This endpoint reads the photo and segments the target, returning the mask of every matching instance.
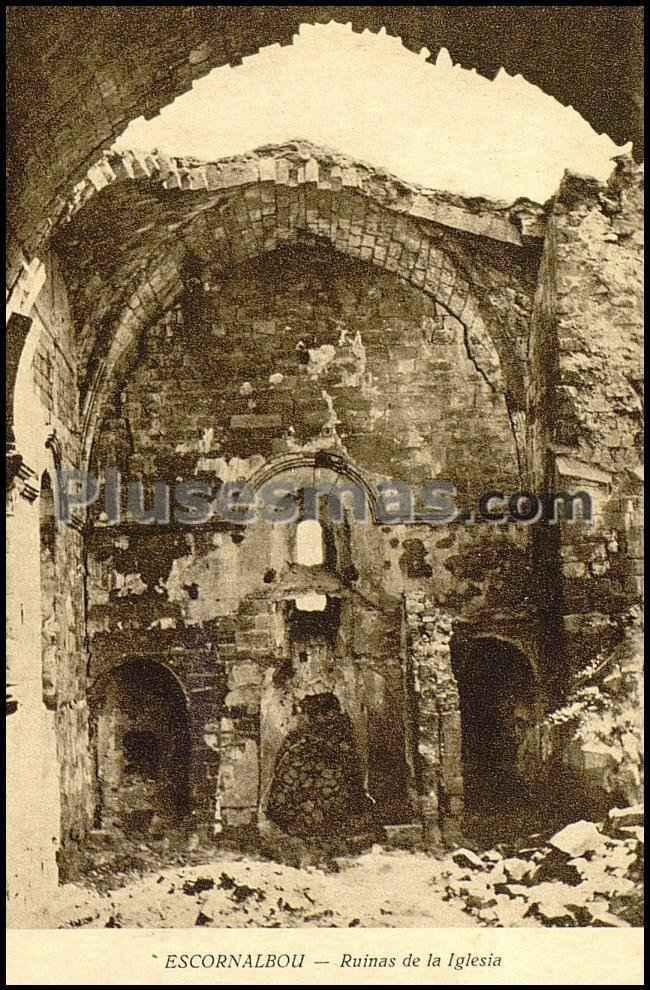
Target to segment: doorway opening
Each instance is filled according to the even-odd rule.
[[[478,638],[455,645],[452,649],[453,666],[459,689],[460,697],[465,808],[467,812],[487,815],[519,806],[527,801],[530,792],[521,772],[518,759],[527,729],[536,720],[535,678],[528,658],[513,644],[494,638]]]
[[[190,740],[185,698],[174,676],[163,665],[150,661],[127,663],[110,673],[97,700],[95,736],[97,753],[98,795],[99,807],[97,816],[103,827],[118,828],[126,832],[146,833],[154,823],[178,824],[190,811],[189,773],[190,769]]]

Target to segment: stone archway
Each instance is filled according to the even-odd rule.
[[[154,154],[107,154],[67,204],[65,217],[52,240],[67,278],[71,305],[83,347],[78,354],[85,460],[89,457],[95,431],[118,382],[129,375],[146,330],[181,300],[186,331],[198,337],[209,331],[201,315],[202,302],[212,286],[255,259],[299,251],[328,252],[391,274],[435,302],[435,327],[451,322],[461,328],[466,354],[484,383],[505,400],[517,437],[518,458],[523,457],[524,439],[518,424],[525,408],[525,354],[543,226],[540,207],[533,207],[530,218],[523,209],[488,203],[479,213],[461,198],[419,189],[381,171],[306,142],[290,142],[285,145],[266,147],[234,159],[200,163]],[[512,306],[513,285],[519,302]],[[117,216],[124,228],[116,232]]]
[[[465,804],[468,811],[513,806],[527,797],[528,789],[519,767],[518,756],[526,731],[535,720],[539,699],[538,685],[530,661],[514,644],[497,638],[482,637],[452,644],[452,662],[459,690],[462,733],[462,749]]]
[[[184,696],[177,681],[163,665],[150,661],[130,661],[104,675],[94,690],[94,735],[97,781],[96,821],[107,829],[116,828],[128,832],[147,832],[156,821],[172,825],[179,823],[189,813],[190,745],[189,726]]]

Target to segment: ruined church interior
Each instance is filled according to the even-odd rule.
[[[435,8],[293,6],[281,8],[136,7],[12,7],[9,15],[7,318],[7,610],[8,903],[15,924],[37,924],[57,890],[83,876],[92,849],[148,848],[265,850],[273,859],[299,847],[359,851],[375,844],[429,851],[496,839],[512,820],[539,832],[541,812],[559,826],[641,801],[641,773],[635,726],[624,723],[620,757],[556,718],[584,667],[607,673],[621,712],[640,689],[639,626],[642,574],[642,144],[639,123],[640,64],[634,8],[602,8],[581,17],[558,8]],[[301,26],[334,22],[373,42],[380,31],[433,62],[443,46],[460,71],[474,70],[487,87],[500,69],[537,87],[619,147],[605,179],[566,171],[545,201],[436,190],[305,135],[205,157],[113,146],[132,120],[154,118],[215,68],[236,67],[269,45],[290,47]],[[586,492],[593,519],[478,518],[481,497],[492,494]],[[216,512],[200,524],[173,499],[191,481],[216,501],[239,488],[259,508],[269,490],[283,492],[288,521]],[[458,514],[446,523],[427,515],[426,487],[439,480],[453,484]],[[409,512],[389,501],[387,490],[408,493]]]

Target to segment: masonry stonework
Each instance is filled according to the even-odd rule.
[[[637,154],[642,155],[643,37],[638,7],[588,10],[582,8],[518,10],[493,6],[488,16],[475,7],[427,9],[417,13],[394,6],[290,6],[278,17],[276,11],[262,7],[247,11],[227,5],[216,9],[161,7],[153,23],[146,10],[110,10],[73,7],[50,12],[46,18],[37,18],[18,5],[9,11],[14,57],[8,93],[8,108],[12,135],[9,166],[14,192],[9,203],[9,286],[20,270],[22,252],[37,256],[65,207],[66,191],[82,179],[97,157],[97,150],[109,146],[131,120],[143,114],[149,119],[216,66],[236,65],[268,44],[288,45],[301,24],[351,23],[355,32],[385,30],[416,54],[427,48],[432,62],[444,45],[455,61],[492,79],[501,66],[512,75],[520,74],[566,105],[573,105],[599,133],[605,131],[620,145],[632,140]],[[529,37],[537,38],[535,53],[529,53]],[[71,59],[59,59],[64,50]]]
[[[206,841],[368,836],[405,826],[431,847],[459,836],[485,766],[471,724],[483,692],[500,727],[490,738],[512,783],[532,793],[566,756],[566,739],[549,746],[541,723],[565,697],[574,671],[604,648],[621,651],[634,639],[640,588],[640,170],[630,159],[620,160],[608,185],[568,175],[551,203],[506,206],[424,191],[331,151],[295,142],[208,164],[133,154],[103,156],[62,205],[34,303],[12,320],[21,341],[11,384],[13,437],[8,462],[10,775],[28,739],[35,766],[14,829],[10,894],[17,917],[41,878],[71,877],[89,831],[137,834],[183,826]],[[237,482],[259,497],[268,482],[292,484],[296,510],[291,522],[214,517],[192,526],[174,510],[144,524],[135,517],[153,506],[153,482],[210,484],[212,499]],[[595,507],[595,524],[493,524],[473,516],[482,493],[587,489]],[[331,498],[321,514],[316,562],[304,562],[299,526],[309,520],[304,492],[353,482],[368,512],[361,520],[348,499],[338,517]],[[90,470],[100,484],[99,498],[73,512],[68,525],[52,525],[66,482],[59,469]],[[388,478],[416,491],[413,517],[388,520],[378,511],[377,493]],[[425,485],[452,482],[460,515],[442,525],[423,517]],[[141,513],[128,506],[128,482],[143,482]],[[19,298],[27,299],[35,270],[25,268]],[[609,766],[606,791],[614,801],[620,781]]]

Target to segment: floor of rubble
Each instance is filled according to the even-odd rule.
[[[194,837],[167,836],[152,842],[99,836],[86,851],[81,879],[62,885],[46,922],[37,927],[104,927],[183,928],[201,926],[224,928],[267,927],[516,927],[581,926],[622,927],[642,925],[643,811],[638,808],[612,811],[604,822],[572,822],[556,833],[540,834],[483,849],[478,842],[436,854],[419,850],[392,849],[376,843],[362,851],[305,860],[304,853],[299,857],[300,867],[266,857],[258,848],[244,852],[200,846]]]

